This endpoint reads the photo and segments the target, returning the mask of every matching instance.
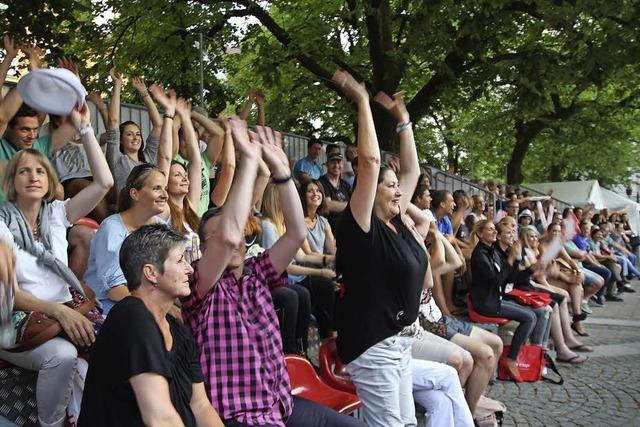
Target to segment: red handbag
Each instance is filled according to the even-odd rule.
[[[534,382],[543,379],[547,380],[556,384],[562,384],[564,381],[561,375],[557,369],[553,360],[548,356],[546,351],[537,345],[523,345],[520,350],[516,362],[519,371],[522,378],[525,382]],[[512,380],[506,368],[506,361],[510,346],[505,344],[498,366],[498,378],[501,380]],[[545,366],[561,378],[558,381],[551,378],[542,376]]]
[[[526,291],[514,288],[507,294],[511,297],[518,303],[522,305],[526,305],[535,308],[543,307],[551,304],[552,300],[549,294],[543,292],[535,291]]]

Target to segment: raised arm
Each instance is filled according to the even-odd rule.
[[[265,114],[264,107],[265,97],[263,93],[261,92],[256,92],[255,95],[255,99],[258,111],[257,124],[261,126],[265,126],[266,121],[265,118]]]
[[[277,188],[283,213],[286,230],[270,250],[270,257],[276,272],[281,273],[285,271],[300,248],[307,234],[301,203],[290,170],[287,157],[282,148],[282,135],[278,132],[273,132],[269,127],[257,126],[258,135],[262,144],[262,157],[272,173],[273,181]]]
[[[357,137],[358,157],[358,178],[356,186],[350,200],[350,208],[354,218],[363,231],[368,232],[371,224],[371,218],[375,196],[380,165],[380,152],[377,137],[369,103],[369,96],[363,83],[359,84],[350,74],[344,71],[337,71],[333,77],[333,81],[342,89],[346,96],[354,102],[358,110],[358,133]]]
[[[253,201],[252,205],[256,210],[260,210],[262,203],[262,199],[270,178],[270,172],[268,167],[262,159],[259,166],[258,173],[254,187],[253,197]]]
[[[96,91],[93,91],[88,94],[88,100],[93,103],[100,114],[105,127],[106,129],[108,125],[109,115],[106,103],[104,101],[101,96],[100,92]]]
[[[175,91],[171,90],[167,95],[161,87],[155,83],[150,86],[150,90],[154,97],[162,106],[164,110],[164,116],[161,130],[158,154],[156,158],[156,164],[165,174],[168,178],[171,162],[174,158],[173,149],[174,142],[173,139],[173,127],[176,117],[175,118],[177,100]]]
[[[90,123],[90,111],[88,106],[85,102],[81,111],[73,110],[70,116],[72,122],[75,128],[80,133],[83,146],[85,150],[92,174],[93,178],[90,184],[79,192],[66,203],[67,220],[72,223],[91,212],[95,207],[105,196],[114,183],[113,178],[105,158],[100,147]]]
[[[187,196],[192,207],[198,207],[202,191],[202,183],[201,178],[202,162],[198,139],[191,120],[191,104],[180,97],[176,105],[176,111],[181,117],[184,135],[186,142],[187,155],[189,159],[188,172],[189,184],[189,191]]]
[[[8,35],[5,35],[3,39],[5,54],[2,62],[0,65],[0,85],[4,85],[9,70],[13,61],[18,53],[18,49],[15,45],[12,38]],[[0,100],[2,100],[2,95],[0,91]]]
[[[255,94],[254,90],[251,90],[248,95],[248,98],[240,112],[239,111],[238,117],[243,120],[246,121],[251,109],[251,107],[253,103],[255,98]]]
[[[211,164],[215,164],[220,156],[225,142],[225,129],[224,129],[214,121],[202,114],[192,110],[191,114],[191,118],[206,129],[209,136],[207,140],[207,147],[203,154],[207,157]]]
[[[151,97],[144,82],[139,77],[132,77],[131,83],[134,88],[147,109],[152,126],[150,133],[150,136],[159,137],[163,126],[163,121],[156,106]]]
[[[243,120],[233,118],[229,120],[236,149],[239,154],[239,167],[229,196],[213,229],[205,226],[205,231],[209,232],[201,243],[203,247],[203,255],[199,263],[200,267],[196,286],[196,290],[200,296],[205,295],[218,280],[226,268],[233,253],[244,240],[244,228],[251,209],[252,192],[259,160],[261,155],[260,143],[251,141],[248,134],[246,124]]]
[[[375,97],[374,100],[384,107],[397,123],[396,130],[399,136],[400,172],[398,178],[401,191],[407,196],[401,198],[401,213],[405,213],[410,201],[410,195],[414,192],[420,172],[420,171],[412,125],[409,114],[406,108],[402,93],[396,94],[392,98],[383,92],[379,92]]]
[[[122,86],[122,76],[116,72],[115,67],[113,67],[109,70],[109,74],[113,82],[113,89],[111,98],[109,102],[109,106],[108,111],[109,115],[108,118],[107,129],[115,129],[119,127],[120,121],[120,98]]]
[[[230,190],[235,172],[236,165],[235,154],[231,132],[227,117],[222,112],[219,116],[221,123],[223,123],[225,127],[224,134],[224,144],[222,148],[222,153],[220,165],[220,172],[214,188],[211,192],[211,201],[217,206],[222,206],[226,199]]]

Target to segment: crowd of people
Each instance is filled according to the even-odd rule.
[[[4,294],[15,292],[10,327],[16,329],[16,343],[0,350],[0,360],[38,373],[36,391],[38,419],[41,426],[134,426],[411,426],[417,423],[414,402],[425,411],[428,426],[468,426],[496,419],[482,408],[503,406],[483,395],[499,363],[514,381],[522,381],[516,359],[526,342],[546,349],[552,340],[558,361],[580,365],[592,349],[578,338],[589,335],[583,323],[593,308],[621,300],[621,292],[634,292],[628,280],[640,277],[636,264],[638,242],[624,214],[578,208],[557,212],[550,200],[513,191],[503,195],[494,187],[498,203],[489,210],[482,195],[430,190],[429,176],[421,174],[411,120],[402,96],[379,93],[373,96],[346,71],[336,71],[332,82],[358,110],[356,144],[344,148],[311,138],[307,155],[292,165],[283,149],[283,135],[265,126],[264,95],[253,91],[237,117],[219,113],[216,120],[172,91],[133,76],[127,79],[148,111],[152,129],[145,139],[137,122],[120,122],[120,94],[126,79],[112,68],[113,89],[107,104],[97,92],[89,95],[107,130],[96,136],[87,103],[63,118],[33,110],[13,88],[0,102],[0,171],[3,201],[0,205],[0,284]],[[284,354],[309,355],[308,330],[315,321],[322,342],[333,341],[363,405],[361,420],[292,394]],[[519,322],[507,352],[499,336],[463,320],[459,296],[464,289],[477,313]],[[396,124],[399,154],[383,165],[370,103],[377,103]],[[511,296],[513,288],[547,293],[551,302],[538,308],[524,305]],[[31,336],[32,323],[51,319],[58,329],[50,337]],[[23,47],[32,71],[42,67],[37,48]],[[7,69],[18,49],[5,37],[6,54],[1,69]],[[253,103],[257,103],[258,123],[251,128],[246,122]],[[73,63],[65,59],[60,65],[78,73]]]

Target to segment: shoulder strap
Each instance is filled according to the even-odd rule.
[[[559,378],[559,380],[555,380],[549,377],[542,375],[542,379],[558,385],[562,385],[564,383],[564,379],[560,373],[554,361],[549,355],[546,351],[545,353],[545,359],[547,368],[552,370]]]

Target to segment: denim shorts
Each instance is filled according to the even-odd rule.
[[[471,334],[473,325],[471,323],[452,318],[444,316],[440,319],[440,323],[444,323],[447,327],[446,334],[446,339],[449,340],[455,335],[459,333],[468,336]]]

